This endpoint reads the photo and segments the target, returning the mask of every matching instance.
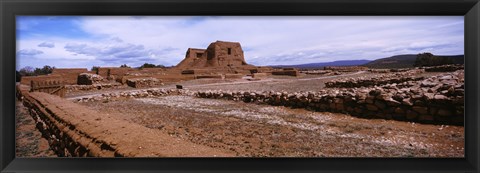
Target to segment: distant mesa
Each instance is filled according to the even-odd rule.
[[[385,58],[378,59],[367,63],[363,66],[365,66],[369,68],[380,68],[384,69],[389,68],[413,68],[417,59],[418,54],[407,54],[403,55],[398,55]],[[435,57],[438,57],[442,59],[450,59],[453,65],[454,64],[464,64],[464,55],[451,55],[453,56],[445,55],[435,55]]]

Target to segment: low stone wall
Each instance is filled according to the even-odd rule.
[[[38,92],[28,92],[24,90],[20,90],[18,94],[34,119],[36,123],[36,127],[41,131],[43,137],[47,139],[51,149],[59,156],[90,157],[197,157],[234,156],[234,153],[226,150],[216,149],[196,144],[172,137],[157,130],[151,129],[140,125],[116,118],[110,114],[105,114],[90,110],[86,107],[71,102],[56,96]]]
[[[149,77],[145,78],[138,78],[128,79],[127,81],[127,85],[134,88],[141,88],[152,87],[162,85],[161,81],[155,78]]]
[[[246,75],[242,74],[225,74],[225,79],[240,79],[244,77]]]
[[[78,75],[77,82],[78,85],[90,85],[98,83],[103,82],[105,81],[103,77],[99,75],[95,74],[86,73],[82,73]]]
[[[196,92],[191,91],[183,89],[164,89],[155,88],[151,89],[145,89],[133,91],[125,91],[106,93],[90,96],[86,96],[81,98],[77,98],[71,101],[76,102],[85,102],[106,101],[112,101],[125,99],[132,98],[158,97],[170,95],[180,95],[195,96]]]
[[[336,80],[334,80],[325,83],[325,86],[329,88],[339,87],[343,88],[362,87],[369,87],[377,85],[394,84],[392,83],[398,84],[411,81],[416,81],[426,79],[423,77],[416,77],[413,75],[425,72],[422,70],[409,70],[411,71],[383,74],[379,76],[367,78],[366,77],[348,78]]]
[[[253,73],[252,76],[252,78],[259,79],[264,79],[268,77],[269,75],[269,73]]]
[[[280,75],[295,76],[299,76],[300,74],[298,70],[284,70],[280,71],[272,71],[272,75]]]
[[[426,67],[424,67],[425,71],[430,72],[450,72],[459,70],[463,70],[464,69],[464,65],[441,65],[443,66]]]
[[[68,93],[79,91],[88,91],[99,90],[109,88],[117,88],[123,86],[122,84],[118,83],[97,83],[99,84],[85,85],[65,85],[66,91]]]
[[[429,78],[423,81],[419,81],[413,86],[409,88],[398,88],[392,85],[374,88],[325,90],[318,92],[312,92],[292,93],[271,91],[267,92],[231,91],[201,91],[196,94],[197,97],[204,98],[226,99],[231,100],[260,103],[298,108],[305,108],[311,110],[346,113],[355,116],[369,118],[380,118],[438,124],[464,125],[464,81],[456,76],[463,76],[463,72],[458,72],[453,74]]]
[[[370,68],[363,66],[328,66],[324,67],[324,70],[330,70],[344,72],[351,72],[358,71],[367,70]]]
[[[293,93],[273,91],[267,91],[263,92],[257,91],[191,91],[183,89],[146,89],[134,91],[125,91],[113,93],[107,93],[99,95],[75,99],[74,102],[110,101],[130,98],[159,97],[169,95],[184,95],[205,98],[223,99],[273,105],[278,106],[284,106],[296,108],[304,108],[309,110],[344,113],[359,117],[368,118],[378,118],[417,122],[433,124],[440,124],[463,125],[464,121],[464,71],[456,71],[458,72],[449,73],[431,77],[421,81],[410,81],[405,84],[393,85],[395,84],[387,84],[380,87],[368,88],[345,88],[327,89],[317,92],[301,92]]]
[[[314,75],[327,75],[332,73],[334,71],[330,70],[313,70],[309,71],[304,71],[305,74]]]
[[[49,74],[49,75],[30,76],[23,76],[20,83],[24,85],[31,85],[31,81],[38,81],[55,80],[63,80],[62,76],[58,75]]]
[[[60,75],[64,81],[65,84],[69,84],[72,85],[77,84],[77,79],[79,74],[84,73],[91,73],[93,74],[95,72],[89,72],[88,69],[84,68],[56,68],[52,70],[52,75]]]
[[[222,79],[223,77],[222,75],[218,74],[213,74],[211,75],[195,75],[195,79],[200,79],[209,78]]]

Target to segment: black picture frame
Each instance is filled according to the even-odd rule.
[[[0,92],[0,172],[126,172],[455,172],[479,172],[480,163],[479,156],[479,103],[480,96],[478,92],[480,80],[479,70],[480,64],[480,4],[478,0],[299,0],[232,0],[228,1],[216,0],[203,0],[199,1],[191,0],[102,0],[0,0],[0,34],[1,41],[0,76],[1,81]],[[16,40],[15,33],[15,15],[246,15],[250,16],[261,15],[297,16],[308,15],[465,15],[465,87],[466,91],[465,104],[465,158],[414,158],[410,159],[380,158],[221,158],[217,159],[207,158],[30,158],[15,158],[15,53]]]

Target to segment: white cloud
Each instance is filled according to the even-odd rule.
[[[113,66],[119,64],[129,63],[133,66],[138,66],[146,62],[167,65],[175,65],[183,59],[187,48],[206,48],[209,43],[219,40],[240,42],[244,48],[246,61],[258,65],[266,65],[321,62],[352,59],[375,59],[399,54],[412,53],[417,53],[428,50],[435,54],[463,54],[463,16],[421,17],[417,16],[361,17],[329,17],[325,16],[271,17],[266,16],[236,17],[188,17],[159,16],[155,17],[85,17],[77,23],[82,30],[93,36],[89,39],[48,38],[57,44],[51,51],[39,49],[45,53],[37,58],[52,59],[70,59],[93,60],[91,65],[102,65]],[[21,48],[31,48],[27,43],[35,40],[28,40],[21,43]]]
[[[38,47],[44,47],[51,48],[55,47],[55,44],[52,42],[43,42],[39,44],[38,43]]]

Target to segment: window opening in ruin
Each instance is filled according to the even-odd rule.
[[[203,53],[197,53],[196,56],[198,58],[202,57],[203,55]]]
[[[228,48],[228,55],[231,55],[231,48]]]

